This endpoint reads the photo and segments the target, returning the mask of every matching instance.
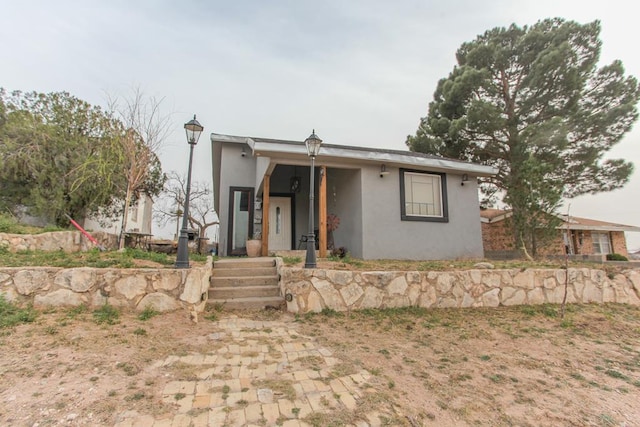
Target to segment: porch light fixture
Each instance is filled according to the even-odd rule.
[[[241,153],[241,157],[246,157],[246,153],[247,154],[244,146],[243,145]]]
[[[295,176],[291,178],[290,179],[290,192],[292,193],[296,193],[300,192],[301,188],[301,179],[299,176]]]
[[[187,179],[187,184],[183,212],[182,225],[178,242],[178,248],[175,266],[175,268],[189,268],[188,239],[188,228],[187,228],[189,213],[189,205],[192,167],[193,151],[204,128],[196,119],[195,114],[193,120],[187,122],[184,126],[188,143],[190,147],[190,152]]]
[[[466,181],[467,183],[469,180],[468,173],[467,175],[466,173],[462,175],[461,184],[461,186],[464,186]]]
[[[390,173],[391,172],[387,171],[386,166],[387,165],[383,164],[381,166],[380,172],[380,176],[381,178],[385,176],[385,175],[389,175]]]
[[[315,157],[318,155],[322,141],[315,133],[315,128],[309,137],[304,141],[307,148],[308,154],[311,160],[310,167],[310,182],[309,205],[309,230],[307,238],[306,255],[305,268],[316,268],[315,236],[314,227],[314,169]]]

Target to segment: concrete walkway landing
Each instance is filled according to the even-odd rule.
[[[329,422],[333,414],[348,415],[345,425],[361,427],[379,426],[382,422],[378,412],[364,413],[358,409],[359,402],[366,394],[367,383],[371,376],[366,370],[350,374],[341,361],[332,355],[332,351],[319,345],[313,338],[302,336],[295,330],[295,324],[278,321],[256,321],[230,316],[217,322],[218,332],[208,335],[212,350],[206,354],[190,354],[186,356],[171,356],[155,363],[154,368],[170,371],[179,367],[183,372],[190,369],[196,379],[168,382],[161,394],[164,402],[175,407],[175,412],[160,419],[136,413],[120,414],[116,427],[151,426],[158,427],[195,426],[277,426],[289,427],[310,426],[302,420],[308,416],[323,414]]]

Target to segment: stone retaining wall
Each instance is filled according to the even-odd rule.
[[[286,302],[288,311],[295,313],[318,312],[325,308],[342,311],[372,308],[381,308],[415,306],[430,308],[465,307],[490,307],[550,303],[561,303],[564,295],[566,273],[564,269],[546,269],[476,270],[440,272],[366,272],[292,268],[280,266],[282,295],[291,294],[291,301]],[[585,268],[570,269],[567,303],[601,303],[612,302],[640,305],[640,270],[627,270],[610,278],[605,271]]]
[[[38,234],[16,234],[0,233],[0,247],[6,247],[9,251],[14,252],[29,250],[54,251],[61,250],[65,252],[73,252],[86,251],[96,246],[79,231],[58,231]],[[90,234],[103,246],[107,248],[116,248],[117,236],[103,232],[95,232]]]
[[[7,300],[22,304],[32,303],[36,306],[70,306],[87,305],[91,307],[98,307],[107,304],[124,308],[142,310],[150,306],[159,311],[168,311],[183,308],[198,312],[203,311],[207,298],[213,258],[209,257],[205,266],[182,269],[156,269],[74,268],[32,267],[8,267],[0,268],[0,292]]]

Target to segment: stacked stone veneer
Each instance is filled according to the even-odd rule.
[[[65,252],[73,252],[86,251],[96,246],[78,231],[58,231],[38,234],[16,234],[0,233],[0,247],[6,247],[9,251],[14,252],[30,250],[53,251],[61,250]],[[115,248],[116,244],[117,236],[102,232],[90,233],[102,246],[109,248]]]
[[[281,288],[284,295],[291,294],[292,298],[287,303],[287,310],[294,313],[318,312],[325,308],[341,311],[375,308],[418,306],[428,308],[473,307],[492,307],[528,304],[561,303],[564,295],[566,270],[544,269],[476,270],[441,272],[371,272],[343,271],[281,267]],[[605,271],[585,268],[568,270],[569,278],[567,303],[600,303],[613,302],[640,305],[640,270],[629,270],[609,278]]]
[[[0,292],[8,300],[18,303],[32,303],[36,306],[72,306],[85,305],[96,307],[108,304],[119,307],[142,310],[150,306],[159,311],[169,311],[183,307],[193,311],[202,311],[206,302],[213,260],[209,257],[205,266],[182,269],[147,269],[81,268],[23,267],[0,268]]]

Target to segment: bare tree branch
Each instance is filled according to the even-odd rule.
[[[191,185],[189,201],[189,223],[192,228],[199,230],[199,236],[203,239],[206,235],[206,230],[210,227],[219,224],[218,216],[213,207],[213,193],[211,189],[207,184],[200,182],[192,182]],[[162,203],[157,204],[154,208],[154,216],[160,225],[166,225],[170,221],[175,220],[179,221],[182,214],[182,209],[184,205],[184,199],[186,191],[186,177],[172,171],[167,175],[168,179],[164,189]]]

